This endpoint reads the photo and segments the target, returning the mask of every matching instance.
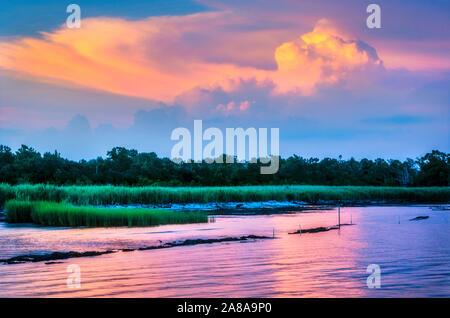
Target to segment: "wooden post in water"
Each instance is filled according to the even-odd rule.
[[[340,203],[338,206],[338,226],[340,230]]]
[[[275,231],[273,227],[273,229],[273,239],[274,237],[274,233]]]

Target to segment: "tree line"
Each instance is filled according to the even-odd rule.
[[[393,186],[450,186],[450,154],[435,150],[417,159],[408,159],[404,161],[379,159],[373,160],[366,159],[356,160],[352,158],[348,160],[325,158],[321,160],[317,158],[305,158],[295,155],[288,158],[280,158],[279,172],[272,175],[260,175],[260,163],[239,162],[229,163],[176,163],[168,158],[160,158],[153,152],[147,153],[121,147],[115,147],[107,153],[106,158],[100,157],[90,160],[75,161],[63,158],[57,151],[53,153],[47,152],[42,155],[33,148],[23,145],[15,152],[5,145],[0,145],[0,183],[16,184],[27,183],[35,184],[40,183],[62,185],[101,185],[105,184],[134,186],[147,185],[174,186],[215,186],[300,184],[311,185],[352,185]]]

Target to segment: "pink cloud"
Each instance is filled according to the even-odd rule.
[[[269,81],[275,84],[274,94],[292,92],[303,94],[312,94],[318,84],[336,82],[351,79],[354,72],[381,66],[381,61],[371,47],[353,39],[322,18],[311,31],[303,34],[297,40],[281,41],[275,36],[283,30],[238,31],[230,27],[245,23],[245,18],[228,12],[213,12],[182,16],[152,17],[136,21],[113,18],[96,18],[84,19],[82,29],[68,29],[63,27],[50,33],[44,33],[42,38],[26,38],[0,43],[0,67],[28,76],[39,81],[49,81],[62,85],[73,85],[125,95],[172,103],[178,96],[199,87],[208,89],[221,86],[225,91],[233,90],[236,81],[254,79],[260,82]],[[212,36],[216,30],[220,34],[219,41]],[[241,111],[249,107],[243,105]],[[192,96],[194,105],[197,99]]]
[[[226,104],[221,104],[217,105],[216,109],[226,115],[233,114],[241,113],[242,112],[247,111],[252,103],[247,100],[237,103],[234,101],[232,101]]]

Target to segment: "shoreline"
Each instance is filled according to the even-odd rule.
[[[315,202],[281,201],[271,200],[266,201],[218,202],[199,203],[147,204],[130,204],[100,205],[97,207],[114,208],[127,208],[131,209],[138,208],[146,208],[150,209],[157,208],[178,211],[192,211],[196,210],[201,211],[224,212],[231,211],[269,211],[271,210],[288,211],[293,208],[304,210],[327,210],[339,207],[362,207],[377,206],[381,207],[398,206],[432,206],[444,210],[450,210],[450,201],[446,202],[430,202],[426,203],[410,201],[396,200],[358,200],[328,201],[320,200]]]

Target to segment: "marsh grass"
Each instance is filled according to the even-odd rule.
[[[80,205],[107,205],[185,203],[232,202],[245,202],[274,200],[279,201],[305,201],[311,203],[316,203],[320,200],[329,201],[356,201],[361,200],[388,201],[392,200],[411,203],[440,203],[450,201],[450,187],[424,187],[420,188],[400,187],[352,186],[303,186],[299,185],[287,186],[249,186],[227,187],[136,187],[114,186],[72,186],[36,185],[25,184],[12,186],[7,184],[0,184],[0,207],[7,201],[13,199],[32,201],[41,201],[64,202]]]
[[[75,206],[70,204],[44,201],[33,201],[9,200],[5,206],[7,221],[13,223],[20,223],[29,222],[41,225],[50,226],[63,226],[76,227],[80,226],[95,227],[136,226],[152,226],[170,224],[203,223],[208,222],[208,217],[206,213],[200,212],[175,212],[171,211],[154,209],[116,208],[103,208],[84,206]]]

